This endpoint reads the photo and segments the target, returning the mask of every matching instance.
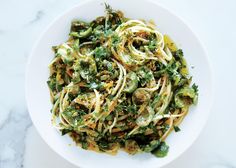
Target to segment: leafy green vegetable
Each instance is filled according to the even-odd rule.
[[[152,51],[154,51],[157,47],[157,41],[155,40],[151,40],[149,43],[148,48]]]
[[[51,79],[47,81],[47,83],[49,87],[52,91],[55,91],[56,89],[56,82],[55,78],[51,78]]]
[[[63,129],[61,130],[62,136],[72,131],[71,129]]]
[[[111,39],[112,39],[112,43],[114,47],[115,46],[119,43],[120,43],[121,40],[119,36],[115,33],[113,33]]]
[[[134,103],[133,105],[130,105],[126,107],[126,111],[128,111],[130,113],[136,114],[137,112],[137,107]]]
[[[174,55],[177,59],[181,59],[183,56],[183,51],[180,49],[178,49],[175,53],[175,55]]]
[[[95,59],[96,61],[103,60],[109,58],[110,54],[110,53],[107,48],[103,47],[97,47],[94,51]]]
[[[177,132],[181,131],[181,130],[178,126],[174,126],[174,131]]]
[[[92,57],[90,56],[83,56],[85,57],[80,57],[78,61],[78,62],[75,63],[74,66],[73,65],[75,71],[79,72],[82,78],[88,80],[86,81],[90,81],[96,73],[97,71],[96,63]]]
[[[112,112],[111,114],[106,117],[106,120],[110,121],[113,120],[114,116]]]
[[[100,150],[103,151],[110,149],[109,148],[109,144],[106,140],[102,139],[100,139],[98,145]]]
[[[163,130],[164,132],[168,131],[168,130],[170,127],[168,124],[164,123],[163,126]]]
[[[86,113],[86,112],[82,110],[78,110],[74,107],[70,106],[66,108],[62,113],[68,121],[74,125],[75,126],[77,126],[81,121],[82,123],[82,119],[81,116],[85,115]]]
[[[84,149],[88,149],[88,143],[86,141],[82,141],[81,143],[82,145],[83,150]]]
[[[194,88],[195,93],[198,93],[198,86],[194,83],[192,86],[193,90]]]
[[[144,66],[142,67],[136,72],[138,77],[141,84],[141,86],[143,86],[150,82],[150,81],[154,79],[154,77],[152,71],[148,68]]]

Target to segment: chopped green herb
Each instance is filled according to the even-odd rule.
[[[72,131],[73,130],[67,129],[63,129],[61,130],[62,136]]]
[[[174,126],[174,131],[177,132],[181,131],[181,130],[178,126]]]
[[[97,47],[94,52],[96,61],[102,60],[108,58],[109,58],[110,53],[109,52],[106,48],[102,47]]]

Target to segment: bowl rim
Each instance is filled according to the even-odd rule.
[[[214,82],[215,80],[212,65],[209,58],[208,53],[205,46],[198,36],[193,30],[186,22],[183,18],[176,14],[166,7],[160,3],[154,0],[142,0],[152,4],[156,6],[157,6],[162,9],[169,13],[177,19],[191,32],[202,49],[204,53],[204,57],[205,57],[209,72],[209,78],[210,83],[209,86],[211,86],[210,91],[209,91],[211,99],[209,101],[209,107],[205,116],[205,120],[192,140],[188,145],[186,145],[184,149],[179,152],[179,154],[174,156],[170,159],[162,164],[161,167],[165,166],[169,164],[178,158],[189,149],[196,141],[200,136],[204,127],[206,126],[208,120],[211,113],[215,95],[215,89]],[[28,111],[33,124],[35,127],[40,136],[47,145],[50,148],[61,157],[69,162],[74,165],[78,167],[78,166],[74,160],[65,156],[53,147],[47,142],[39,128],[35,122],[32,111],[30,110],[28,85],[29,77],[30,64],[31,64],[35,51],[41,40],[45,34],[50,28],[53,24],[59,20],[65,15],[71,11],[84,5],[91,2],[95,1],[97,0],[84,0],[80,2],[79,2],[74,5],[73,5],[68,9],[65,10],[52,19],[48,25],[43,28],[43,30],[34,42],[33,46],[30,52],[25,68],[25,79],[24,81],[25,97],[27,108]],[[103,0],[105,4],[106,1],[107,0]]]

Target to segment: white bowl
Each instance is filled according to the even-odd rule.
[[[32,52],[28,63],[26,75],[26,97],[29,113],[34,124],[41,136],[51,148],[65,159],[78,166],[85,168],[134,168],[154,168],[163,166],[172,161],[183,153],[194,141],[198,136],[206,123],[210,110],[212,99],[212,87],[211,74],[207,57],[204,48],[189,27],[179,18],[171,12],[152,1],[146,0],[107,0],[106,2],[116,9],[122,10],[127,17],[139,19],[154,20],[159,30],[163,33],[167,34],[183,49],[185,57],[190,67],[195,66],[189,70],[193,76],[193,80],[199,85],[199,101],[197,106],[192,108],[180,126],[182,131],[177,133],[172,132],[166,141],[170,147],[167,157],[163,158],[157,158],[149,154],[140,154],[133,156],[120,152],[115,156],[97,153],[90,151],[83,150],[76,146],[68,136],[61,136],[60,132],[54,129],[51,123],[51,115],[50,110],[52,106],[50,102],[49,90],[46,82],[49,75],[48,65],[54,56],[50,46],[59,44],[67,40],[70,27],[71,20],[76,18],[88,21],[90,21],[98,16],[104,15],[104,0],[91,0],[89,1],[84,1],[66,12],[54,21],[50,25],[37,42]],[[67,144],[72,144],[71,146]]]

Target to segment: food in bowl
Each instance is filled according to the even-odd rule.
[[[120,148],[130,154],[144,152],[151,153],[158,157],[163,157],[167,155],[169,147],[165,142],[166,138],[172,130],[179,131],[179,125],[188,112],[190,106],[197,103],[198,95],[198,89],[197,85],[191,83],[192,78],[189,74],[186,60],[184,58],[183,51],[177,47],[170,37],[159,32],[154,23],[141,20],[135,20],[126,18],[122,12],[113,10],[109,5],[106,5],[106,16],[101,16],[88,23],[80,20],[73,20],[71,24],[71,28],[68,40],[64,43],[53,47],[55,53],[55,57],[49,65],[50,73],[48,84],[50,91],[51,99],[53,106],[51,111],[52,115],[52,124],[63,133],[62,135],[69,134],[78,145],[85,149],[112,154],[116,154]]]

